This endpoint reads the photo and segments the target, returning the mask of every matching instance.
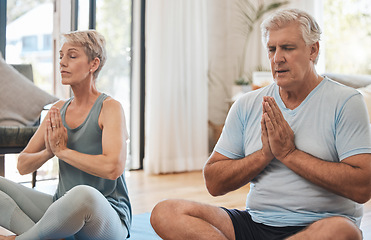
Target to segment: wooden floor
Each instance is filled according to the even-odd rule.
[[[208,193],[204,183],[203,177],[201,172],[193,172],[173,174],[163,175],[148,175],[140,171],[132,171],[127,173],[126,179],[128,186],[130,199],[132,204],[133,214],[138,214],[151,211],[155,204],[164,199],[173,198],[186,199],[231,208],[235,208],[244,209],[245,205],[246,195],[249,190],[249,186],[244,187],[227,195],[228,196],[213,197]]]
[[[246,195],[249,190],[249,186],[246,186],[240,189],[230,193],[225,196],[217,197],[212,197],[206,190],[202,174],[201,171],[184,173],[161,175],[148,175],[141,171],[131,171],[126,173],[126,179],[128,186],[130,199],[132,204],[133,214],[138,214],[147,212],[151,212],[156,203],[164,199],[175,198],[185,199],[231,208],[245,209],[245,205]],[[363,231],[365,240],[371,240],[371,200],[365,204],[364,211],[364,216],[361,227]],[[38,182],[36,188],[41,191],[52,193],[55,189],[56,180],[49,183],[47,182]],[[2,229],[0,228],[0,233],[7,233]]]

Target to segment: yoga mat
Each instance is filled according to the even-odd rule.
[[[130,230],[131,235],[129,239],[132,240],[161,240],[161,239],[155,232],[152,227],[150,223],[150,213],[142,213],[144,214],[134,215],[133,217],[131,231]]]

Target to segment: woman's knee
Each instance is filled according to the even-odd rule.
[[[16,203],[15,202],[10,196],[5,193],[1,191],[0,192],[0,209],[2,213],[7,210],[11,212],[12,212],[15,207],[17,207]]]
[[[85,205],[93,207],[93,209],[96,205],[100,204],[101,200],[101,199],[105,197],[96,189],[90,186],[86,185],[78,185],[69,190],[66,194],[65,197],[71,199],[69,200],[75,204],[73,205],[80,206],[80,207]]]

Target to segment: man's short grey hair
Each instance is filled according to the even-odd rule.
[[[104,36],[95,30],[86,30],[84,31],[75,31],[68,33],[62,35],[62,43],[68,43],[83,47],[89,61],[90,62],[96,58],[96,57],[100,60],[100,64],[96,71],[93,74],[95,79],[97,78],[99,73],[104,65],[106,61],[107,56],[106,55],[106,51],[105,47],[106,43]]]
[[[310,15],[302,10],[296,9],[284,9],[276,12],[271,15],[266,19],[262,22],[261,26],[262,40],[265,47],[268,41],[268,35],[270,30],[276,30],[287,26],[292,23],[299,23],[300,29],[301,30],[303,39],[306,45],[311,45],[319,41],[320,41],[321,30],[318,24],[314,18]],[[317,63],[319,54],[314,62]]]

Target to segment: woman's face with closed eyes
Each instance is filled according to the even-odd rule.
[[[87,79],[91,80],[92,72],[92,67],[85,52],[83,47],[75,45],[68,43],[64,43],[60,51],[60,71],[62,80],[62,84],[68,85],[72,85],[77,84]]]

